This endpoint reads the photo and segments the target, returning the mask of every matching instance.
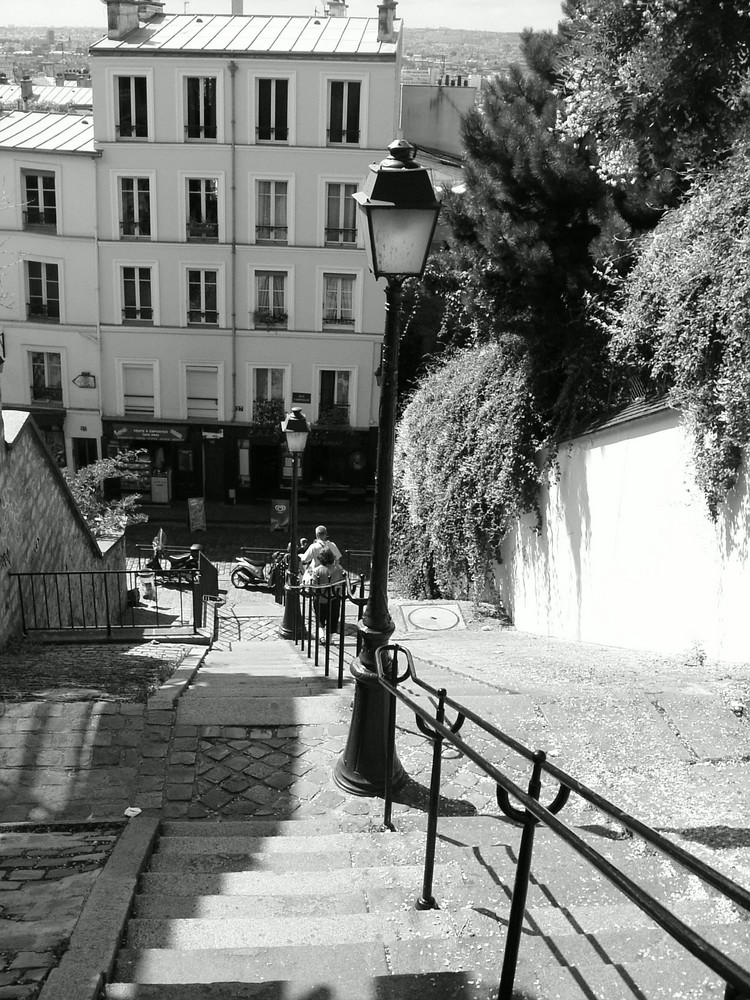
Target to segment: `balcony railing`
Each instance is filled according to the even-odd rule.
[[[256,140],[259,142],[288,142],[289,127],[256,126]]]
[[[32,299],[27,304],[27,314],[29,318],[44,319],[57,322],[59,321],[60,311],[59,301],[49,301],[45,302],[37,299]]]
[[[323,316],[323,326],[328,327],[333,326],[350,327],[354,327],[354,318],[352,314],[348,313],[340,313],[326,312]]]
[[[63,406],[63,393],[62,386],[31,386],[30,398],[33,403],[42,403],[58,407]]]
[[[24,228],[52,230],[56,229],[57,222],[56,213],[56,209],[52,208],[45,209],[31,208],[23,211],[23,218]]]
[[[120,223],[121,238],[141,239],[145,238],[150,239],[151,233],[150,222],[141,223],[129,220]]]
[[[320,405],[317,423],[318,426],[348,426],[350,423],[350,406],[347,404]]]
[[[286,243],[288,238],[288,226],[274,226],[260,225],[256,227],[256,241],[269,241],[273,242]]]
[[[287,312],[279,311],[255,310],[253,314],[253,321],[255,326],[276,327],[287,327],[288,317]]]
[[[360,138],[360,131],[357,129],[344,129],[340,128],[331,128],[327,130],[328,142],[333,143],[355,144],[359,142]]]
[[[187,238],[191,240],[197,240],[218,242],[219,232],[218,222],[195,222],[189,221],[186,228],[187,232]]]
[[[122,315],[123,323],[137,323],[153,325],[154,317],[152,307],[144,307],[140,308],[130,307],[125,307],[122,311]]]
[[[356,228],[331,228],[325,227],[325,241],[328,244],[345,245],[355,246],[356,242]]]
[[[211,310],[204,311],[196,310],[188,310],[188,323],[192,325],[208,325],[217,326],[219,321],[219,315],[217,311]]]

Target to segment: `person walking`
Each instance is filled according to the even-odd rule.
[[[338,630],[343,588],[341,583],[344,579],[344,573],[330,546],[324,546],[319,554],[319,563],[312,572],[312,584],[315,588],[315,604],[319,627],[324,628],[332,634]]]
[[[320,524],[315,531],[316,536],[315,540],[306,550],[301,557],[301,562],[304,569],[309,567],[312,571],[320,565],[320,555],[326,546],[330,549],[334,557],[334,561],[338,564],[341,559],[341,553],[336,544],[329,539],[326,527]]]

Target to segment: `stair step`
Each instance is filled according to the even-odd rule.
[[[388,975],[384,946],[380,943],[364,941],[357,944],[355,953],[350,944],[337,944],[299,948],[285,945],[274,950],[272,963],[267,948],[206,948],[197,950],[147,949],[121,949],[116,966],[116,978],[125,981],[158,984],[166,983],[259,982],[270,979],[278,979],[278,970],[283,970],[283,980],[301,980],[311,987],[333,987],[331,996],[340,996],[334,988],[338,979],[351,983],[354,976],[361,982],[361,978]]]
[[[254,948],[263,948],[274,954],[279,947],[290,946],[302,947],[352,944],[364,941],[381,942],[419,938],[448,938],[457,931],[452,914],[439,910],[412,911],[400,912],[348,914],[345,921],[336,916],[292,917],[270,918],[265,913],[249,919],[236,918],[216,919],[205,918],[173,919],[132,918],[128,925],[126,944],[130,949],[179,949],[242,948],[250,945]]]
[[[295,698],[254,698],[250,695],[229,697],[212,697],[206,694],[187,693],[178,703],[177,722],[185,725],[264,726],[347,724],[351,715],[351,691]]]

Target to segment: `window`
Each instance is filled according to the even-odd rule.
[[[201,365],[187,365],[185,369],[186,379],[186,414],[188,418],[194,418],[202,420],[219,420],[219,366]]]
[[[329,90],[329,111],[328,142],[332,144],[344,143],[355,144],[359,142],[360,136],[360,103],[361,83],[357,81],[330,81]]]
[[[154,364],[150,362],[137,363],[130,362],[121,364],[122,380],[122,410],[125,415],[142,416],[156,416],[155,383],[155,375]]]
[[[287,215],[287,194],[288,186],[286,181],[277,181],[263,180],[257,182],[256,241],[286,243],[288,238]]]
[[[335,326],[343,326],[352,327],[354,323],[353,301],[355,276],[347,275],[325,274],[324,280],[323,323],[324,327]]]
[[[55,187],[55,175],[51,172],[22,171],[24,194],[23,221],[25,229],[56,229],[57,223],[56,194]]]
[[[123,307],[122,312],[123,323],[136,322],[153,324],[154,316],[152,300],[151,267],[133,267],[127,266],[122,268]]]
[[[61,354],[55,352],[33,351],[29,354],[31,369],[31,403],[43,403],[62,407],[63,402]]]
[[[41,319],[58,322],[60,318],[60,303],[59,270],[57,264],[30,261],[26,261],[28,298],[27,303],[27,312],[28,318]]]
[[[330,370],[320,369],[318,422],[326,424],[346,425],[350,424],[350,392],[351,370]]]
[[[341,183],[328,183],[326,190],[326,210],[325,243],[330,244],[354,246],[356,242],[356,203],[352,197],[357,189],[357,184]]]
[[[286,369],[282,367],[254,367],[252,373],[252,421],[256,423],[277,427],[284,418],[286,394]]]
[[[286,291],[286,272],[279,272],[264,271],[257,272],[255,277],[256,287],[256,307],[253,317],[256,326],[287,326]]]
[[[185,129],[185,135],[188,140],[198,139],[213,140],[217,139],[217,98],[216,94],[217,82],[215,77],[187,77],[185,81],[186,90],[185,105],[186,120]]]
[[[187,183],[188,212],[187,235],[189,240],[218,241],[218,180],[214,178],[188,178]]]
[[[188,324],[217,325],[219,321],[218,304],[218,274],[216,270],[188,269]]]
[[[120,182],[120,229],[122,238],[151,238],[150,180],[146,177],[121,177]]]
[[[145,76],[115,76],[115,106],[116,128],[120,139],[133,139],[148,138],[147,89],[147,80]]]
[[[269,141],[286,142],[289,136],[288,121],[288,103],[289,81],[285,79],[258,79],[258,96],[256,138],[259,142]]]

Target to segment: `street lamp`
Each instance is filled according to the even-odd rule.
[[[395,140],[388,148],[391,155],[378,164],[372,164],[364,189],[354,194],[366,239],[368,266],[376,278],[386,278],[386,324],[381,354],[380,399],[369,598],[359,627],[362,643],[360,656],[351,667],[356,682],[353,713],[346,747],[334,770],[334,781],[351,794],[368,796],[385,792],[387,735],[386,693],[377,680],[375,651],[388,642],[395,628],[389,612],[387,595],[393,491],[393,467],[397,398],[400,302],[404,278],[419,277],[423,273],[440,209],[427,169],[414,161],[414,148],[405,140]],[[399,759],[394,756],[393,789],[398,789],[407,778]]]
[[[294,407],[281,424],[281,428],[285,435],[288,452],[292,458],[292,483],[290,513],[290,534],[289,561],[286,574],[284,615],[279,630],[280,638],[296,640],[303,637],[303,624],[300,613],[298,585],[299,581],[299,566],[297,532],[297,503],[298,463],[305,449],[310,429],[307,420],[299,407]]]

